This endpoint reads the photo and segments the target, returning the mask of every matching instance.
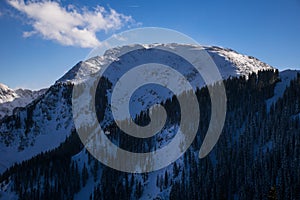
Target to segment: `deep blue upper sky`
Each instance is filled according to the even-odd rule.
[[[118,32],[129,29],[128,25],[135,27],[151,26],[169,28],[179,31],[195,39],[198,43],[206,45],[216,45],[231,48],[241,53],[253,56],[279,69],[292,68],[300,68],[300,0],[295,0],[283,1],[285,0],[220,1],[213,0],[209,1],[169,1],[153,0],[149,1],[117,0],[108,1],[100,0],[71,0],[61,0],[58,5],[63,9],[71,4],[83,12],[81,8],[85,6],[85,10],[91,10],[98,5],[102,6],[108,10],[112,8],[118,13],[132,17],[135,22],[128,23],[124,19],[124,27],[105,31],[100,28],[96,35],[99,42]],[[0,64],[1,68],[0,81],[12,88],[21,87],[36,89],[49,86],[79,61],[84,59],[92,48],[84,48],[73,38],[75,44],[67,47],[64,38],[60,41],[48,38],[44,35],[38,33],[30,34],[34,29],[34,18],[28,18],[28,13],[16,9],[5,0],[0,2],[0,24],[1,30],[0,47],[1,55]],[[27,32],[29,37],[24,37],[24,32]],[[19,3],[24,0],[11,0]]]

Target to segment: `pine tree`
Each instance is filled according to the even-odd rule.
[[[168,176],[168,172],[166,171],[165,170],[164,181],[164,187],[167,188],[168,186],[169,180]]]
[[[98,163],[98,161],[96,160],[94,160],[94,164],[93,171],[94,182],[98,181],[97,180],[98,166],[99,168]]]
[[[173,167],[173,178],[176,178],[178,176],[179,172],[178,166],[177,166],[176,162],[174,162]]]
[[[88,171],[86,167],[86,166],[85,162],[82,170],[82,186],[84,187],[85,186],[89,176],[88,173]]]

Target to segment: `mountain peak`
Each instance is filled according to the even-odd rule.
[[[41,95],[45,93],[46,89],[42,89],[37,91],[32,91],[28,89],[18,89],[14,90],[5,85],[1,83],[0,84],[0,119],[7,115],[11,115],[12,114],[14,109],[18,107],[24,107],[35,99]]]
[[[9,90],[9,87],[8,86],[1,83],[0,84],[0,89],[1,91],[8,90]]]
[[[13,89],[12,89],[5,85],[1,83],[0,84],[0,103],[3,103],[11,101],[18,96]]]
[[[200,51],[204,48],[209,54],[212,58],[217,66],[223,78],[225,79],[229,77],[240,76],[249,76],[247,75],[254,72],[256,73],[260,70],[274,69],[274,68],[252,56],[244,55],[237,52],[231,49],[215,46],[200,46],[196,45],[184,44],[179,44],[175,43],[165,44],[156,43],[154,44],[137,44],[121,46],[109,49],[101,56],[93,57],[85,61],[81,61],[77,64],[70,70],[61,78],[56,82],[69,82],[76,83],[88,78],[91,74],[95,73],[107,64],[113,61],[118,60],[118,55],[122,55],[122,53],[137,49],[147,49],[157,47],[169,48],[176,53],[177,52],[179,53],[183,51]],[[194,54],[195,56],[198,54]]]

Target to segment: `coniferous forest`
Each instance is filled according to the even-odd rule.
[[[150,180],[155,179],[155,184],[158,194],[154,199],[191,199],[196,200],[221,199],[264,199],[268,200],[283,199],[295,200],[300,199],[300,74],[286,89],[282,98],[279,98],[275,104],[267,105],[266,100],[274,96],[274,88],[277,82],[281,81],[277,71],[270,70],[251,74],[247,77],[234,77],[224,81],[227,98],[227,111],[225,124],[219,140],[213,150],[208,156],[202,159],[198,159],[198,153],[209,125],[211,104],[207,87],[196,90],[201,113],[198,133],[193,143],[183,156],[166,168],[155,172],[139,174],[120,172],[105,166],[90,155],[84,148],[75,130],[70,135],[59,147],[51,151],[41,153],[31,159],[15,165],[0,175],[0,187],[10,183],[12,185],[10,189],[18,195],[21,200],[33,200],[72,199],[84,188],[91,186],[88,199],[95,200],[139,199],[143,197],[146,187]],[[111,132],[108,138],[121,147],[134,152],[146,152],[160,147],[159,142],[166,137],[157,135],[145,140],[132,139],[121,132],[113,121],[104,128]],[[176,123],[180,120],[180,113],[177,98],[173,98],[161,103],[166,109],[168,116],[166,127]],[[135,118],[136,124],[146,124],[150,121],[146,111]],[[97,108],[100,114],[104,110],[107,103],[104,96],[97,99],[101,103]],[[102,79],[102,92],[106,91],[111,85],[107,79]],[[74,158],[79,154],[83,155],[80,160]],[[97,116],[101,120],[104,116]]]

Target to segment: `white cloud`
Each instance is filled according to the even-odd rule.
[[[29,22],[32,26],[34,30],[23,33],[23,37],[30,37],[33,35],[38,34],[42,36],[43,38],[56,41],[63,45],[72,46],[79,46],[85,48],[92,48],[100,45],[100,41],[96,38],[96,33],[102,31],[107,32],[113,30],[117,30],[121,28],[126,24],[134,22],[131,16],[127,16],[118,12],[111,8],[107,10],[104,7],[98,6],[91,11],[86,8],[79,10],[72,5],[63,8],[58,2],[55,2],[46,0],[38,2],[36,1],[30,0],[25,3],[24,0],[7,0],[9,4],[27,16],[30,20]]]
[[[36,31],[27,31],[23,32],[23,37],[27,38],[32,36],[33,35],[39,33]]]

